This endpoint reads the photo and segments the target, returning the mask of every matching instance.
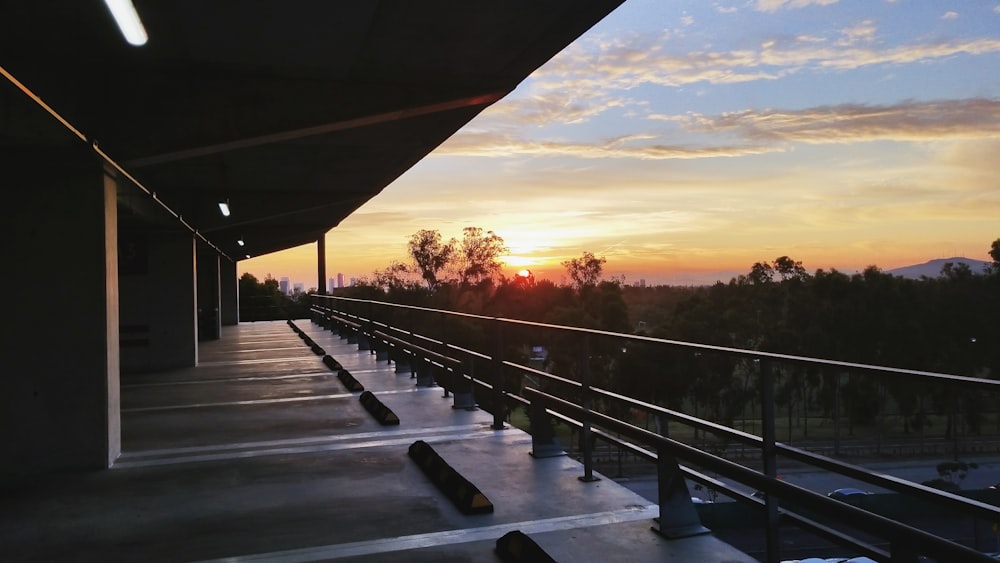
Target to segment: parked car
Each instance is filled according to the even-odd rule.
[[[845,500],[851,498],[856,498],[866,496],[872,494],[870,492],[855,488],[842,488],[829,492],[827,496],[836,500]]]

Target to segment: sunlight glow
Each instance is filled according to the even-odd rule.
[[[512,255],[504,258],[503,260],[505,264],[519,268],[527,266],[532,266],[537,264],[537,261],[534,259],[529,257],[517,255]]]
[[[995,154],[1000,154],[1000,30],[996,0],[941,0],[937,2],[850,2],[831,0],[764,0],[749,2],[687,2],[627,2],[407,172],[383,192],[328,233],[329,263],[349,277],[365,277],[394,261],[407,261],[406,240],[419,229],[439,229],[444,238],[460,237],[464,226],[494,230],[508,248],[503,272],[509,277],[528,267],[534,279],[568,283],[564,262],[588,252],[607,259],[602,275],[647,284],[704,285],[746,274],[754,263],[789,255],[811,272],[821,268],[852,274],[874,264],[886,270],[952,256],[986,261],[1000,214]],[[304,246],[240,265],[250,271],[302,280],[315,279],[315,251]]]

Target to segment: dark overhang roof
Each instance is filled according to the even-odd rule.
[[[6,1],[0,19],[0,66],[69,122],[214,244],[233,258],[263,254],[314,241],[380,191],[474,117],[620,4],[623,0],[422,1],[134,0],[149,35],[149,43],[139,48],[126,44],[101,0],[55,1]],[[42,162],[66,143],[79,143],[7,79],[0,82],[0,147],[10,155],[39,154]],[[177,228],[177,222],[139,191],[122,199],[125,220],[139,221],[148,228]],[[232,216],[222,218],[216,202],[229,199]],[[241,236],[247,247],[235,245]]]

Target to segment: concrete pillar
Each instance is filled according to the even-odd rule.
[[[199,341],[216,340],[220,338],[221,332],[221,304],[220,263],[221,257],[212,249],[203,244],[197,246],[197,275],[198,335]]]
[[[5,200],[0,209],[0,251],[4,264],[4,275],[0,277],[0,291],[6,296],[0,332],[3,388],[0,392],[0,475],[57,470],[107,468],[121,452],[118,337],[117,231],[116,180],[105,173],[101,162],[85,144],[38,155],[8,153],[0,170]]]
[[[220,281],[221,303],[221,326],[237,325],[239,321],[239,302],[237,268],[236,262],[225,258],[220,258]]]
[[[119,278],[122,334],[121,362],[123,373],[156,371],[195,366],[198,360],[196,253],[194,237],[188,232],[169,233],[133,232],[122,233],[122,246],[137,249],[127,268],[123,267]]]
[[[317,252],[318,276],[317,293],[320,295],[328,295],[327,286],[326,269],[326,259],[325,234],[317,240]]]

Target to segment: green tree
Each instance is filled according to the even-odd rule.
[[[263,283],[247,271],[238,279],[240,319],[244,321],[271,320],[283,318],[285,314],[285,308],[290,304],[290,300],[280,292],[278,281],[268,273]]]

